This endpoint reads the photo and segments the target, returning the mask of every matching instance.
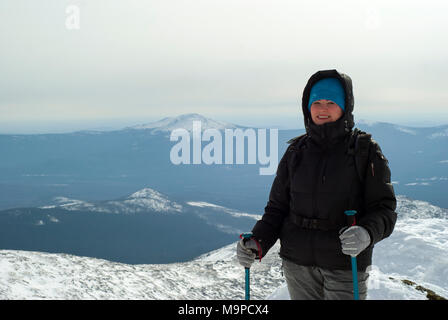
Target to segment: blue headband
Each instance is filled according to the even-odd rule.
[[[336,78],[325,78],[320,80],[313,85],[310,92],[310,96],[308,105],[308,109],[310,110],[311,104],[315,101],[322,99],[330,100],[334,102],[345,112],[345,92],[343,87],[340,81]]]

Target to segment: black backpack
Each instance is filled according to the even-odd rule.
[[[355,160],[355,166],[358,173],[358,176],[361,182],[364,183],[366,170],[367,168],[369,157],[369,151],[370,145],[372,141],[371,134],[365,132],[355,128],[351,133],[349,140],[347,153],[354,156]],[[287,143],[291,145],[288,149],[290,151],[300,150],[304,144],[308,135],[306,133],[302,135],[291,139]]]

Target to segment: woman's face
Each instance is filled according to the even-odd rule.
[[[343,114],[343,111],[337,104],[330,100],[321,99],[313,102],[310,109],[313,122],[317,125],[321,125],[325,123],[337,121]]]

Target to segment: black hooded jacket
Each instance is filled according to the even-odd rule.
[[[299,139],[293,139],[278,165],[277,173],[270,191],[269,199],[262,219],[257,222],[252,231],[253,235],[261,245],[263,257],[279,238],[281,242],[280,256],[301,265],[314,266],[330,269],[351,269],[351,261],[349,256],[343,254],[338,232],[347,225],[347,219],[344,210],[357,210],[356,224],[362,226],[370,233],[371,245],[357,256],[358,270],[363,271],[372,263],[372,251],[375,244],[392,233],[396,220],[396,201],[387,160],[382,153],[380,147],[373,139],[370,143],[365,176],[362,181],[356,171],[354,156],[348,153],[350,137],[354,128],[353,112],[354,102],[351,78],[334,70],[323,70],[312,75],[303,91],[302,106],[306,130],[306,135]],[[326,77],[335,77],[341,81],[345,90],[345,112],[341,118],[334,122],[317,125],[312,121],[308,106],[310,91],[314,83]]]

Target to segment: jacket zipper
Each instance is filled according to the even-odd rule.
[[[313,192],[312,193],[313,204],[312,206],[313,216],[315,217],[319,216],[317,214],[317,190],[320,179],[322,165],[322,161],[324,160],[325,153],[323,153],[321,157],[319,159],[316,170],[316,176],[314,180]]]
[[[322,184],[324,184],[326,179],[326,169],[327,163],[327,159],[325,156],[323,168],[322,179]]]

